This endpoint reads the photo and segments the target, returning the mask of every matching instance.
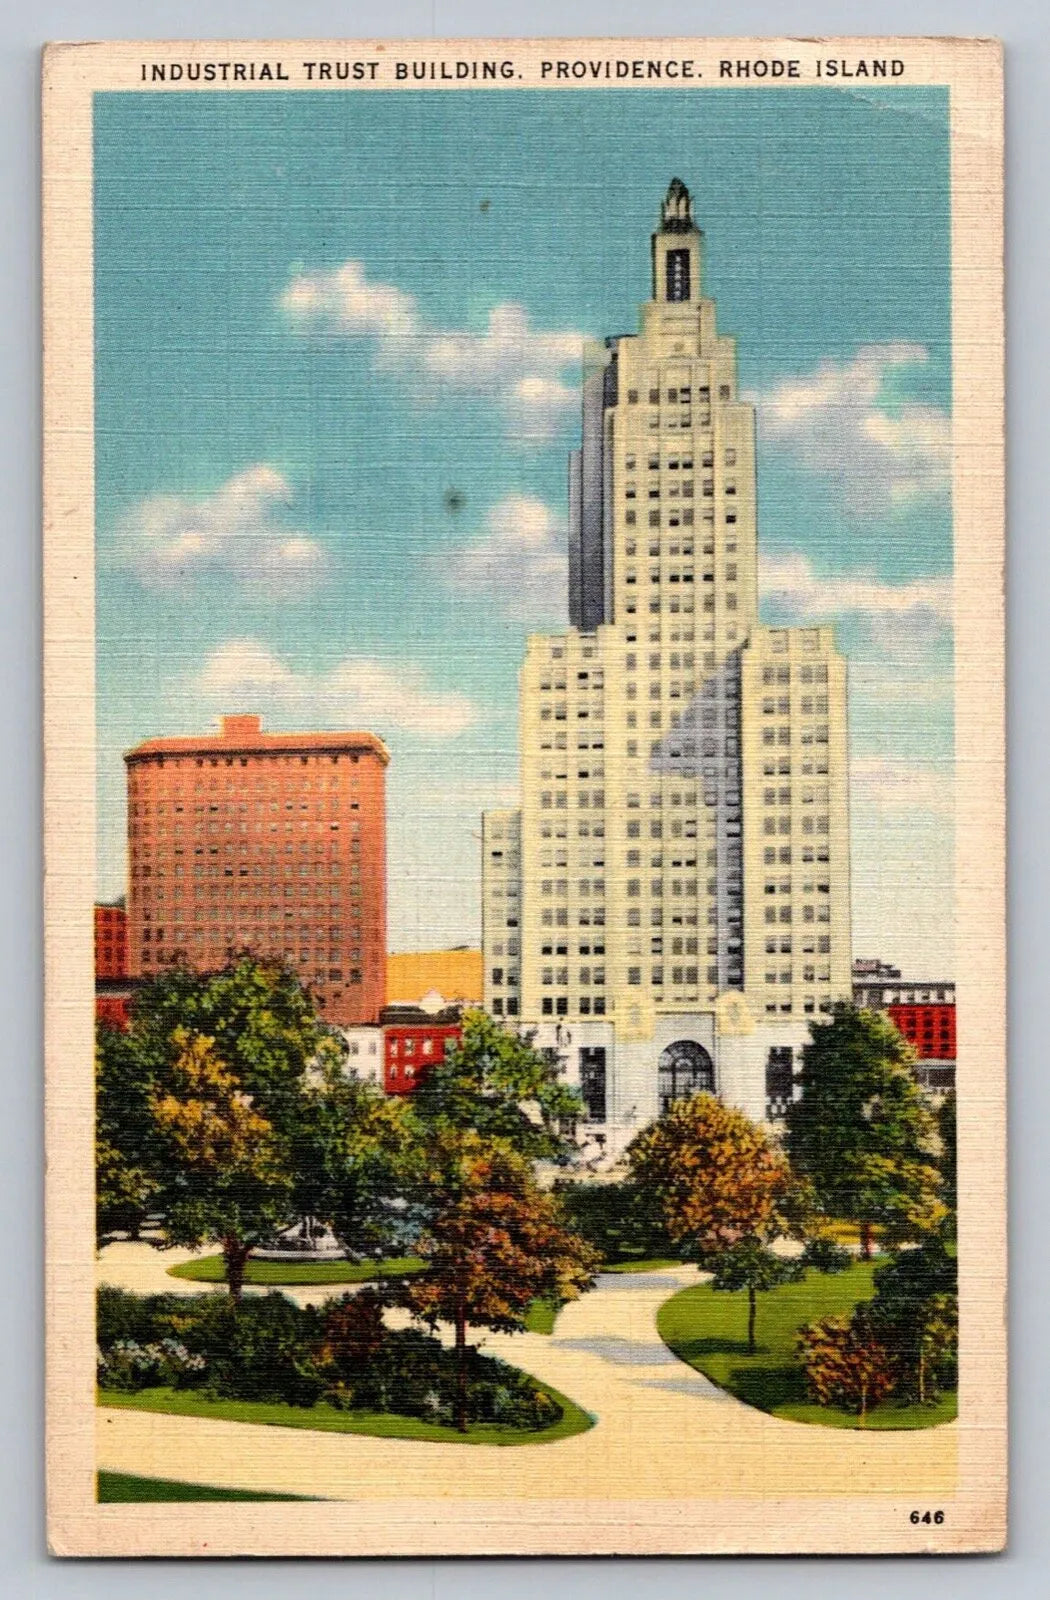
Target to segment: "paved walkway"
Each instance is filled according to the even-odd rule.
[[[550,1383],[599,1419],[590,1432],[550,1444],[507,1448],[369,1438],[100,1408],[97,1464],[108,1469],[215,1485],[362,1501],[477,1501],[510,1496],[542,1500],[751,1497],[883,1493],[897,1501],[908,1494],[950,1492],[955,1482],[957,1427],[950,1425],[922,1431],[873,1433],[828,1429],[773,1419],[733,1399],[672,1356],[656,1333],[655,1314],[666,1298],[696,1278],[695,1268],[681,1267],[646,1274],[602,1275],[595,1290],[562,1310],[553,1335],[490,1336],[483,1347]],[[191,1252],[157,1252],[147,1245],[118,1244],[103,1252],[99,1278],[141,1292],[193,1292],[198,1286],[167,1276],[166,1268]],[[299,1302],[321,1299],[339,1290],[288,1290]]]

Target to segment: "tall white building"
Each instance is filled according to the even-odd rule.
[[[612,1154],[677,1096],[709,1087],[757,1118],[779,1116],[790,1093],[794,1053],[808,1034],[808,1019],[851,997],[846,670],[829,627],[772,628],[758,623],[755,409],[738,398],[735,341],[717,330],[715,302],[702,293],[702,242],[687,189],[673,180],[652,239],[652,298],[641,307],[640,331],[586,351],[581,448],[570,457],[569,631],[530,638],[520,680],[521,809],[486,814],[483,829],[483,934],[486,1006],[492,1014],[536,1031],[537,1043],[555,1049],[586,1100],[590,1133]]]

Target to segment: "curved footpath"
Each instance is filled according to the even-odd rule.
[[[681,1267],[643,1274],[602,1274],[594,1291],[561,1310],[553,1335],[489,1336],[483,1348],[551,1384],[599,1419],[589,1432],[553,1443],[513,1448],[381,1439],[99,1408],[97,1465],[108,1470],[208,1484],[332,1499],[480,1501],[515,1496],[546,1500],[749,1497],[883,1493],[897,1502],[908,1495],[951,1491],[955,1481],[957,1425],[897,1433],[826,1429],[771,1418],[728,1396],[673,1356],[656,1333],[656,1313],[664,1300],[696,1278],[695,1268]],[[103,1251],[98,1280],[141,1292],[197,1293],[204,1286],[168,1276],[166,1268],[194,1252],[158,1252],[148,1245],[116,1244]],[[339,1287],[282,1290],[302,1304],[339,1294]]]

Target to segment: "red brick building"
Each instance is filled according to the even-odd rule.
[[[390,1095],[409,1095],[417,1089],[434,1066],[444,1060],[447,1050],[460,1042],[462,1035],[461,1017],[458,1008],[430,1015],[420,1008],[407,1006],[391,1006],[383,1013],[384,1057],[384,1091]]]
[[[118,904],[96,904],[94,910],[96,1020],[112,1028],[124,1029],[128,1022],[132,986],[128,976],[127,933],[127,915],[124,905]]]
[[[133,978],[151,977],[180,955],[200,971],[218,970],[239,949],[286,959],[312,989],[327,1020],[345,1026],[376,1021],[384,1003],[386,955],[385,770],[390,756],[383,742],[370,732],[265,734],[257,715],[224,716],[218,735],[153,739],[127,753],[129,873],[128,920],[128,970]]]
[[[95,971],[96,980],[125,980],[128,975],[127,931],[127,912],[123,904],[96,904],[94,909]]]
[[[889,1016],[899,1031],[915,1048],[921,1060],[954,1062],[956,1057],[956,1008],[954,1003],[904,1003],[888,1005],[887,1010]]]

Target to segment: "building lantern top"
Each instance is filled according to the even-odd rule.
[[[661,208],[661,231],[667,233],[679,233],[693,231],[695,227],[693,215],[692,199],[688,189],[681,179],[674,177],[671,181]]]

